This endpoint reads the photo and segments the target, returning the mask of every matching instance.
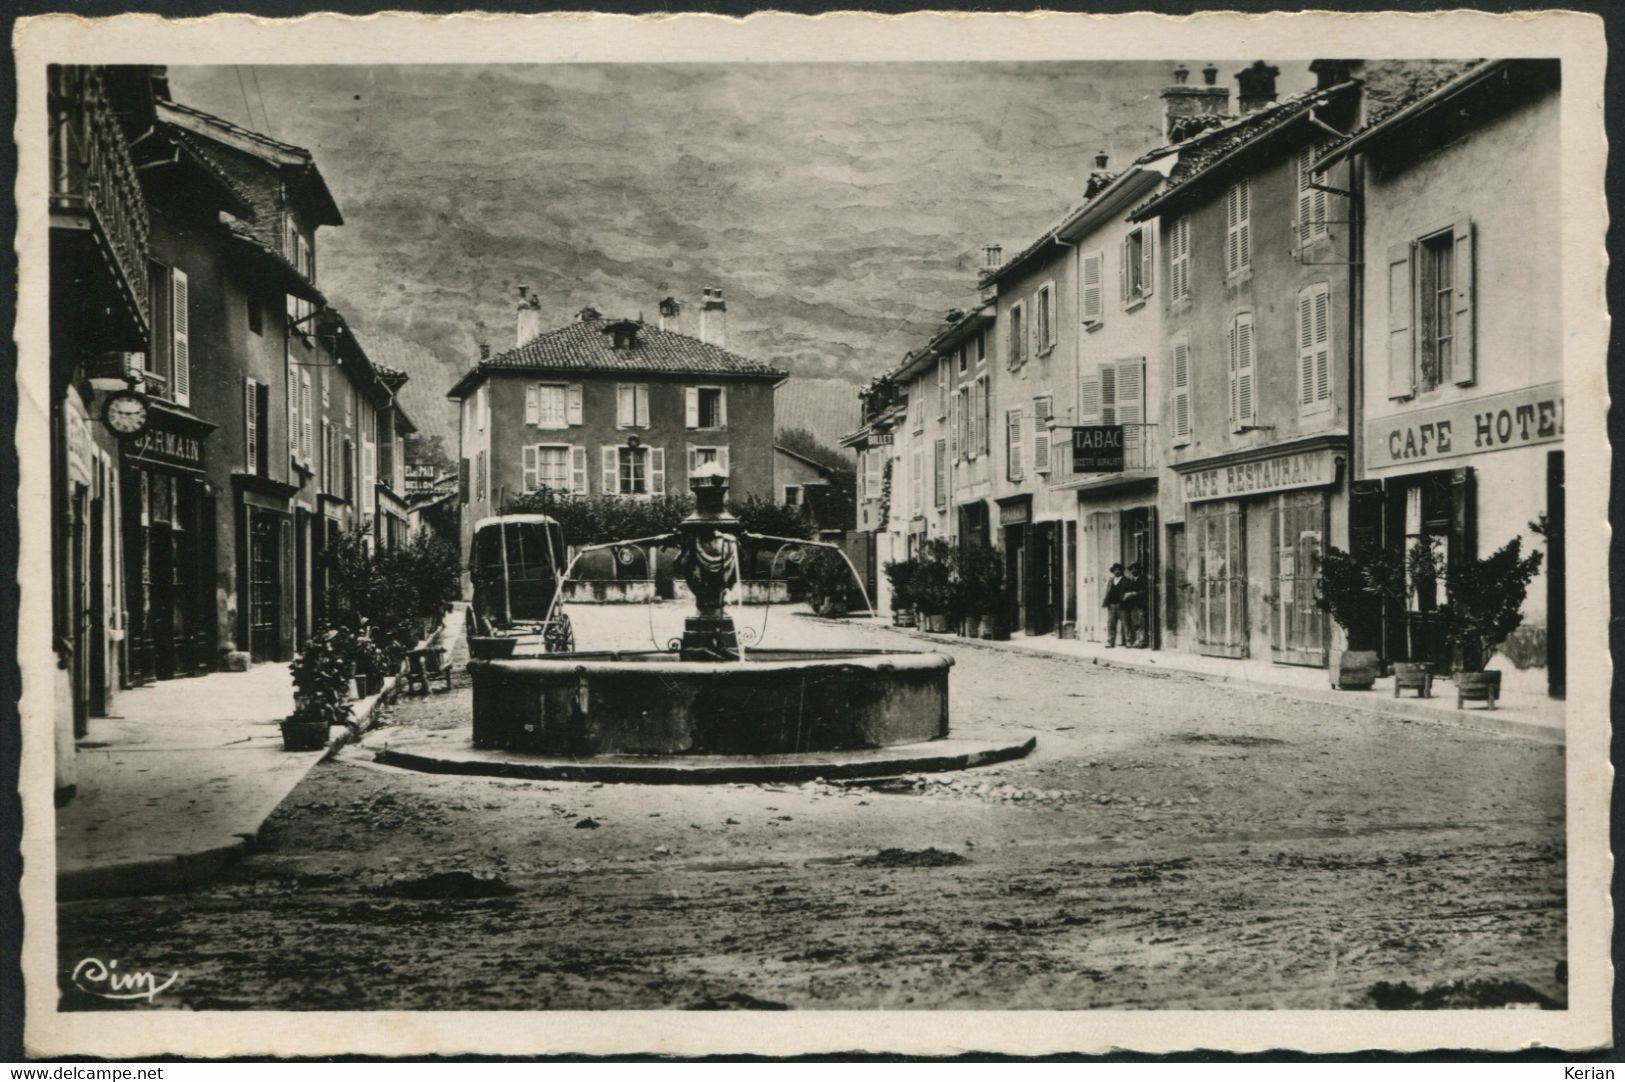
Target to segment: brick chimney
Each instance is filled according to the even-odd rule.
[[[1178,143],[1200,128],[1200,124],[1191,124],[1191,118],[1222,117],[1229,111],[1229,89],[1216,85],[1218,69],[1210,64],[1202,70],[1204,81],[1201,85],[1188,85],[1189,69],[1181,65],[1173,70],[1174,83],[1164,88],[1160,96],[1163,102],[1163,134],[1170,143]]]
[[[483,321],[477,321],[475,328],[479,359],[488,360],[492,352],[486,325]]]
[[[518,285],[519,303],[517,307],[516,346],[522,346],[542,333],[542,329],[539,295],[532,293],[526,285]]]
[[[1318,89],[1324,89],[1347,82],[1354,77],[1355,72],[1363,65],[1364,61],[1351,59],[1317,59],[1310,62],[1309,69],[1316,77]]]
[[[726,306],[721,288],[715,287],[706,287],[703,292],[700,314],[700,336],[701,341],[726,349]]]
[[[1254,64],[1234,75],[1239,85],[1239,109],[1243,116],[1250,115],[1277,101],[1276,78],[1279,74],[1278,68],[1258,59]]]

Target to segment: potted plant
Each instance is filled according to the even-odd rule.
[[[1517,536],[1483,559],[1465,554],[1445,567],[1446,601],[1436,612],[1437,622],[1453,648],[1458,710],[1466,700],[1485,701],[1491,710],[1500,696],[1501,671],[1485,668],[1499,647],[1523,624],[1522,608],[1530,583],[1540,569],[1544,555],[1537,550],[1523,556],[1521,538]],[[1437,573],[1438,558],[1435,550],[1425,547],[1417,550]]]
[[[916,607],[928,632],[943,633],[949,630],[953,598],[952,577],[952,546],[945,539],[937,538],[927,543],[919,559],[911,585]]]
[[[1343,631],[1348,648],[1328,652],[1328,672],[1332,687],[1346,690],[1371,688],[1380,671],[1380,654],[1365,646],[1374,642],[1384,602],[1404,596],[1404,573],[1402,563],[1385,552],[1377,551],[1361,557],[1330,546],[1322,555],[1317,583],[1316,603]]]
[[[348,723],[352,714],[348,696],[351,677],[351,660],[338,632],[328,631],[317,635],[290,665],[295,691],[295,710],[281,722],[285,751],[317,750],[327,745],[330,725]]]
[[[917,622],[912,584],[919,566],[918,559],[911,558],[899,561],[890,561],[883,566],[891,589],[891,605],[894,627],[915,627]]]
[[[352,636],[350,644],[357,698],[365,698],[377,694],[381,691],[384,678],[389,672],[389,658],[384,648],[365,635]]]
[[[852,570],[840,555],[827,549],[818,549],[811,553],[803,563],[809,602],[816,615],[832,618],[845,617],[849,610],[849,595],[854,586]]]
[[[996,548],[986,545],[964,547],[960,550],[958,575],[962,610],[971,629],[968,633],[984,639],[1008,639],[1010,634],[1007,616],[1008,599],[1005,592],[1003,559]]]

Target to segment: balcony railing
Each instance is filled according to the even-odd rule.
[[[146,269],[149,223],[137,176],[126,141],[100,73],[95,67],[62,65],[52,69],[50,191],[51,211],[86,215],[106,250],[144,329],[149,323],[149,301]]]
[[[1077,472],[1073,471],[1072,431],[1070,427],[1062,426],[1052,429],[1050,486],[1076,486],[1109,480],[1124,475],[1143,475],[1161,466],[1162,454],[1157,425],[1144,423],[1126,423],[1121,425],[1124,431],[1124,459],[1122,472]]]

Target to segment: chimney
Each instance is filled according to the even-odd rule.
[[[1109,185],[1113,178],[1113,174],[1108,171],[1109,156],[1104,150],[1095,154],[1094,163],[1095,168],[1091,173],[1086,183],[1084,197],[1086,201],[1092,199],[1101,191]]]
[[[601,312],[589,303],[576,313],[577,320],[581,322],[590,322],[598,320],[602,318]]]
[[[1347,82],[1354,77],[1354,71],[1364,63],[1360,60],[1346,59],[1316,59],[1310,63],[1309,69],[1317,78],[1317,88],[1322,90]]]
[[[679,320],[682,304],[670,295],[659,301],[659,330],[664,331],[668,330],[677,331],[680,327]]]
[[[1276,79],[1280,69],[1259,59],[1254,64],[1234,75],[1239,85],[1239,108],[1241,115],[1246,116],[1256,112],[1276,102]]]
[[[1173,71],[1174,82],[1164,88],[1160,95],[1163,105],[1163,130],[1165,138],[1171,143],[1179,143],[1204,127],[1208,122],[1197,118],[1222,117],[1227,114],[1229,106],[1229,92],[1227,88],[1215,85],[1218,72],[1211,64],[1203,69],[1204,85],[1188,85],[1189,69],[1182,64]]]
[[[1002,246],[997,244],[989,244],[984,246],[984,270],[992,271],[1002,265]]]
[[[542,333],[541,317],[539,295],[532,293],[527,285],[520,285],[518,289],[519,299],[517,310],[516,345],[522,346]],[[488,343],[482,343],[482,356],[488,352]]]
[[[721,288],[707,286],[703,291],[703,296],[700,314],[700,336],[701,341],[726,349],[726,306]]]
[[[476,338],[480,360],[490,359],[491,349],[486,324],[482,321],[478,321],[475,326]]]

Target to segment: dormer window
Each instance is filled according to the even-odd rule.
[[[619,320],[606,324],[603,328],[603,332],[610,337],[612,348],[616,350],[626,350],[636,348],[641,344],[640,340],[641,324],[633,320]]]

